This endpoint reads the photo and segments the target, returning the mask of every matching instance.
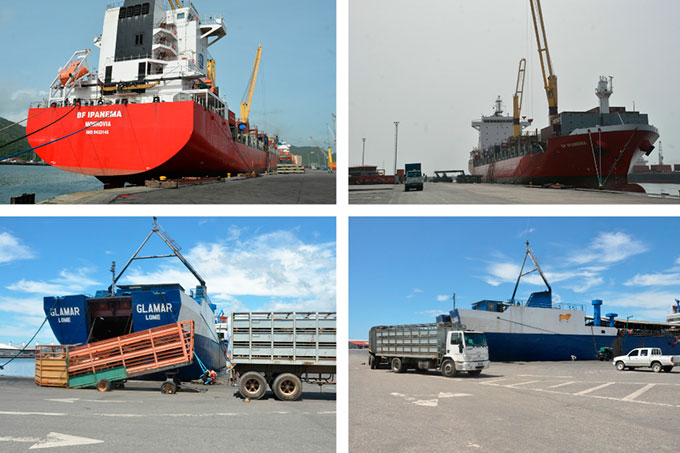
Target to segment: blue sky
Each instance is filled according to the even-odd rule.
[[[246,311],[270,310],[289,311],[334,311],[336,302],[335,268],[335,218],[183,218],[159,218],[159,224],[182,248],[182,253],[207,283],[208,293],[218,309]],[[119,271],[152,229],[152,218],[0,218],[0,343],[28,341],[44,318],[42,297],[53,295],[83,294],[94,295],[96,290],[108,287],[111,281],[111,262],[116,261]],[[181,283],[187,291],[197,285],[196,279],[175,257],[159,260],[134,261],[119,283]],[[166,254],[171,252],[158,236],[154,235],[142,251],[142,255]],[[44,344],[55,340],[47,323],[36,340]]]
[[[624,318],[631,315],[636,319],[664,321],[676,298],[680,298],[680,247],[676,238],[680,223],[679,218],[350,218],[349,339],[365,339],[372,325],[433,322],[436,314],[451,310],[451,296],[455,291],[458,308],[469,308],[471,303],[484,299],[509,300],[525,253],[524,241],[528,240],[553,290],[553,301],[584,305],[588,316],[593,314],[591,300],[603,299],[602,314],[613,312]],[[545,288],[539,276],[534,273],[522,280],[516,297],[525,301],[530,293]]]
[[[250,0],[246,2],[234,0],[195,0],[194,4],[202,16],[224,15],[228,35],[210,50],[217,63],[216,73],[222,96],[226,95],[230,109],[237,112],[251,74],[258,44],[263,44],[262,59],[251,110],[251,123],[295,145],[313,145],[309,139],[310,135],[321,141],[329,140],[328,123],[332,123],[331,113],[335,112],[335,92],[336,53],[335,49],[336,17],[334,0]],[[92,67],[98,67],[99,50],[93,46],[93,38],[101,34],[105,8],[113,0],[73,0],[63,3],[46,0],[28,0],[23,2],[3,2],[0,12],[0,41],[6,44],[3,49],[5,61],[14,63],[4,66],[0,74],[0,116],[17,121],[24,118],[30,102],[40,100],[46,93],[57,72],[76,50],[94,49],[89,61]]]

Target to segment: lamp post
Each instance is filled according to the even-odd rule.
[[[628,330],[628,323],[629,319],[633,317],[633,315],[631,315],[626,317],[626,324],[625,331],[626,329],[626,334],[629,332],[627,332]]]
[[[362,138],[363,145],[362,148],[362,167],[363,165],[364,167],[365,147],[366,138]]]
[[[394,170],[395,184],[398,183],[397,170],[397,152],[398,146],[397,148],[398,142],[398,127],[399,123],[400,122],[396,121],[394,122],[395,128],[395,153],[394,166]]]

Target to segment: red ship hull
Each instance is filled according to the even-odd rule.
[[[647,151],[658,138],[658,132],[641,128],[637,130],[633,129],[621,130],[598,133],[561,136],[548,139],[545,151],[476,165],[471,159],[469,166],[470,174],[482,176],[484,182],[496,182],[528,185],[560,184],[588,188],[598,188],[645,192],[639,185],[629,183],[627,177],[632,163]]]
[[[46,126],[46,128],[30,136],[29,141],[38,154],[47,163],[63,170],[94,176],[106,183],[116,185],[126,182],[139,182],[153,177],[214,176],[245,172],[262,172],[277,168],[278,157],[274,154],[234,141],[226,119],[192,101],[179,102],[111,105],[103,106],[54,107],[44,109],[30,109],[26,132],[30,134]],[[81,131],[54,143],[48,143],[76,132]],[[41,110],[48,110],[34,117]]]

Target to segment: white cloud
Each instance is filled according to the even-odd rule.
[[[0,263],[6,263],[22,259],[30,259],[34,257],[33,251],[27,246],[22,243],[18,238],[6,232],[0,232]]]
[[[664,291],[650,290],[651,291],[636,292],[615,294],[606,296],[606,300],[609,305],[620,307],[637,307],[643,310],[662,310],[667,313],[677,297],[677,293],[668,291]]]
[[[31,88],[16,89],[6,80],[0,80],[0,109],[0,117],[13,121],[19,121],[27,118],[28,108],[32,102],[40,101],[48,95],[47,91]]]
[[[409,298],[413,298],[416,294],[423,293],[423,290],[416,288],[406,297]]]
[[[518,234],[518,237],[524,237],[534,232],[536,230],[532,227],[529,227]]]
[[[437,295],[437,301],[442,302],[449,300],[452,297],[448,295]]]
[[[421,315],[426,315],[435,318],[440,315],[444,314],[448,314],[448,312],[440,309],[435,309],[431,310],[427,310],[415,313]]]
[[[216,303],[234,304],[233,310],[242,307],[234,296],[264,296],[276,298],[279,302],[271,302],[270,306],[275,306],[285,298],[294,298],[296,302],[284,301],[291,304],[302,304],[308,309],[320,310],[335,309],[336,286],[335,275],[335,243],[312,244],[303,242],[290,231],[277,231],[245,240],[222,243],[202,243],[191,249],[185,256],[207,283],[210,296]],[[132,268],[122,279],[127,283],[177,282],[188,288],[195,286],[196,282],[192,275],[180,265],[166,264],[151,273]],[[226,233],[228,237],[233,237],[234,231]]]
[[[41,297],[27,298],[14,298],[2,297],[0,300],[0,312],[17,313],[22,315],[45,316],[43,309],[43,302]],[[1,330],[0,328],[0,334],[5,334]],[[0,318],[4,318],[4,316],[0,317]]]
[[[59,278],[52,279],[48,281],[35,281],[23,279],[8,286],[7,289],[20,292],[45,295],[57,295],[66,293],[83,292],[88,288],[100,284],[96,281],[87,276],[93,271],[89,268],[80,268],[73,272],[68,270],[62,270],[59,275]]]
[[[653,274],[637,274],[631,279],[624,283],[625,286],[665,286],[680,285],[680,273],[669,274],[665,273],[657,273]]]
[[[586,249],[581,251],[576,252],[567,260],[571,263],[580,265],[589,263],[614,264],[625,260],[630,257],[647,251],[645,244],[625,233],[619,232],[604,232],[597,235]]]

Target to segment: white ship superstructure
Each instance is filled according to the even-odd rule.
[[[63,106],[79,103],[86,105],[183,101],[194,100],[224,117],[227,102],[219,97],[219,92],[215,84],[215,62],[208,49],[227,34],[223,17],[213,16],[201,17],[191,1],[182,6],[178,0],[168,9],[162,0],[126,0],[121,3],[110,6],[106,9],[102,34],[94,39],[94,43],[99,49],[99,68],[90,70],[87,60],[91,50],[77,51],[52,83],[49,101],[50,105]]]
[[[482,116],[480,120],[474,120],[471,124],[473,128],[479,131],[479,138],[478,149],[482,150],[486,150],[491,147],[499,145],[513,136],[513,117],[508,115],[503,115],[502,102],[500,96],[495,101],[494,115],[488,116]],[[531,124],[531,121],[521,120],[520,122],[521,130],[523,130]]]

